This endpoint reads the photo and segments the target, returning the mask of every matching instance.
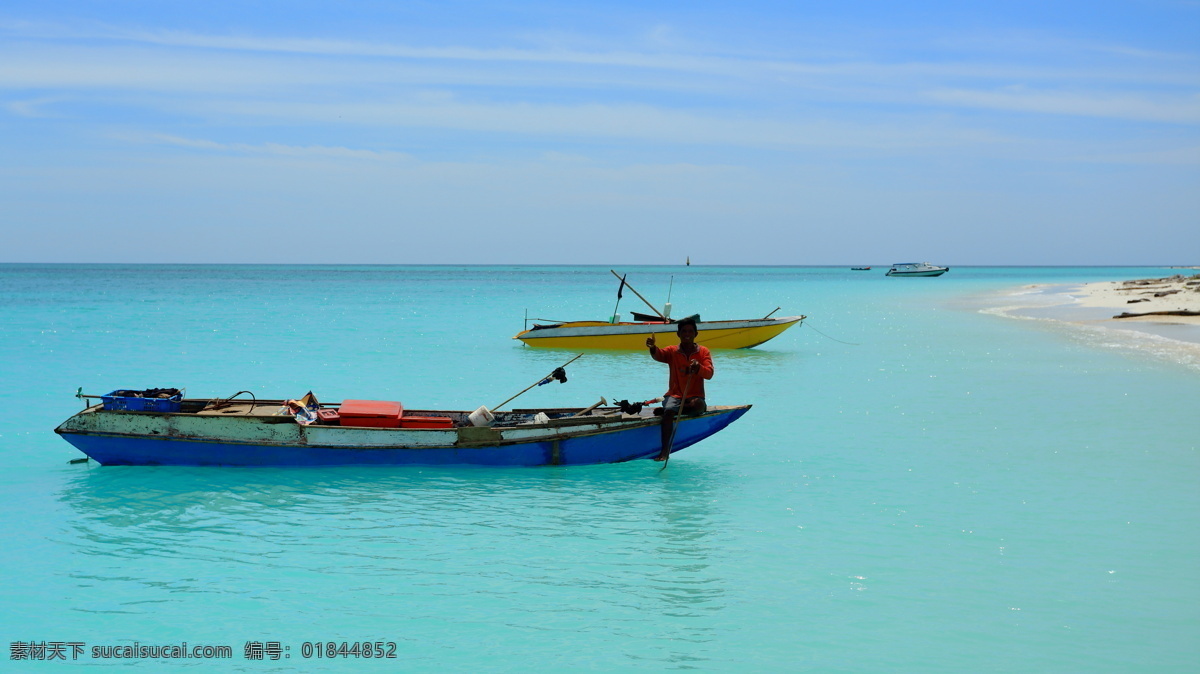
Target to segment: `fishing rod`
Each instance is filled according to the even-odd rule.
[[[553,380],[557,380],[561,383],[565,383],[566,377],[564,368],[585,354],[580,353],[547,375],[491,409],[496,412],[503,406],[529,390],[535,387]]]

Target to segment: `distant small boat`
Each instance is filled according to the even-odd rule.
[[[867,266],[865,267],[852,267],[851,270],[858,271],[872,270],[871,269],[871,267]]]
[[[921,263],[895,263],[886,274],[888,276],[910,276],[933,277],[939,276],[949,271],[949,267],[943,267],[932,265],[926,261]]]

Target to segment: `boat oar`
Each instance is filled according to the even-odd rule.
[[[618,274],[613,269],[609,271],[615,276],[623,281],[624,287],[628,288],[659,316],[665,322],[669,323],[670,321],[652,304],[639,293]]]
[[[605,397],[601,396],[600,400],[596,403],[584,409],[579,412],[572,415],[572,418],[576,417],[580,417],[585,415],[600,406],[608,403]]]
[[[537,381],[493,408],[490,410],[497,411],[504,405],[510,402],[529,390],[552,378],[557,378],[556,374],[564,369],[568,365],[584,355],[585,354],[579,354],[568,361],[561,366]],[[559,381],[565,383],[565,371]]]
[[[660,472],[666,469],[673,446],[673,443],[686,405],[687,397],[693,377],[696,373],[690,372],[686,380],[678,411],[676,412],[668,442],[666,446],[666,452]],[[689,369],[693,361],[689,357]]]

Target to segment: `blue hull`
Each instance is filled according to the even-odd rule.
[[[68,442],[103,465],[248,466],[444,465],[516,466],[581,465],[621,462],[655,456],[660,452],[660,428],[657,422],[562,438],[550,441],[508,442],[493,446],[457,447],[341,447],[221,441],[195,438],[80,432],[61,427],[58,431]],[[684,417],[677,432],[673,452],[686,448],[721,430],[744,414],[749,407],[738,407],[697,417]]]

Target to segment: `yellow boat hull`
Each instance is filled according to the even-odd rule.
[[[630,350],[646,348],[645,339],[654,333],[662,346],[676,343],[675,325],[667,323],[611,323],[596,321],[576,321],[524,331],[513,337],[532,347],[567,349],[607,349]],[[806,317],[801,315],[777,318],[702,322],[697,325],[698,331],[696,343],[717,349],[739,349],[757,346],[777,336],[794,325],[799,325]]]

